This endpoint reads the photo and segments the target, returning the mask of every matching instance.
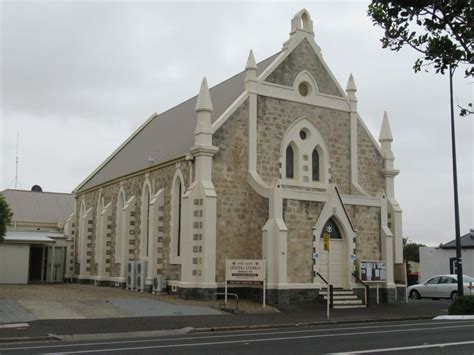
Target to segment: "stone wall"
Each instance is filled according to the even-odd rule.
[[[381,231],[380,208],[378,207],[357,206],[351,205],[345,205],[346,209],[356,231],[357,231],[355,240],[356,254],[357,261],[364,260],[381,260],[381,245],[380,241],[381,235]]]
[[[288,261],[287,267],[288,273],[288,283],[313,283],[313,278],[312,268],[313,262],[312,258],[313,248],[313,228],[322,210],[324,204],[319,202],[291,200],[284,200],[283,210],[284,212],[284,219],[288,229],[287,249]]]
[[[94,221],[93,225],[92,254],[93,259],[95,255],[96,221],[99,192],[104,199],[104,204],[112,203],[111,253],[111,264],[110,277],[118,277],[120,272],[120,264],[115,262],[115,249],[117,226],[116,227],[117,213],[117,203],[118,195],[121,185],[124,188],[126,200],[135,194],[135,213],[134,244],[129,247],[134,250],[135,260],[139,260],[140,250],[140,238],[142,191],[143,185],[146,179],[145,173],[139,175],[126,178],[122,180],[92,191],[78,194],[76,211],[80,211],[80,205],[83,198],[86,203],[86,209],[93,207],[92,215]],[[157,169],[148,171],[150,181],[152,186],[153,194],[164,188],[164,209],[165,213],[163,217],[164,238],[163,256],[163,270],[159,271],[172,280],[180,280],[180,265],[171,265],[169,261],[171,218],[171,187],[177,163]],[[184,160],[178,163],[183,174],[185,187],[189,187],[189,166]],[[90,273],[91,276],[97,275],[96,263],[92,262]],[[76,218],[76,225],[79,226],[79,212]]]
[[[336,183],[341,193],[350,194],[350,113],[329,109],[267,97],[259,96],[257,114],[257,170],[263,180],[269,184],[280,176],[280,157],[282,140],[287,129],[295,120],[304,116],[314,124],[324,138],[328,147],[330,158],[330,183]]]
[[[266,79],[266,81],[286,86],[292,86],[297,75],[304,70],[308,71],[316,81],[320,93],[330,95],[342,97],[342,96],[334,81],[322,63],[314,52],[308,41],[305,38],[292,52]]]
[[[372,196],[374,196],[378,193],[382,192],[385,188],[384,178],[382,174],[382,170],[384,167],[384,159],[374,145],[374,143],[360,123],[359,122],[357,127],[358,137],[358,167],[359,183],[362,188]]]
[[[250,259],[262,257],[262,229],[268,217],[268,200],[258,195],[247,182],[248,154],[248,100],[219,128],[213,137],[213,144],[219,147],[219,151],[215,154],[213,165],[213,181],[217,195],[216,259],[217,282],[224,282],[225,258],[246,258]]]

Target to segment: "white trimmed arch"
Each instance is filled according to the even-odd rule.
[[[171,246],[171,257],[178,258],[177,261],[179,261],[179,258],[183,255],[181,255],[183,236],[183,222],[182,218],[183,202],[183,196],[185,191],[184,180],[184,176],[180,168],[177,168],[174,175],[172,182],[171,195],[171,238],[170,242]]]
[[[150,253],[150,244],[152,236],[152,232],[150,226],[150,204],[153,194],[153,190],[152,185],[148,177],[144,181],[142,188],[141,199],[141,208],[140,231],[140,259],[146,260]]]
[[[115,241],[115,245],[114,254],[116,263],[123,263],[126,259],[126,253],[123,252],[127,250],[127,245],[125,218],[126,218],[124,208],[126,204],[126,195],[123,187],[121,185],[117,196],[116,211],[116,222]]]
[[[326,188],[329,182],[329,162],[330,160],[328,147],[320,132],[309,119],[305,117],[301,117],[293,122],[288,128],[283,137],[280,154],[281,172],[282,183],[287,185],[311,187]],[[294,153],[294,178],[287,177],[287,158],[286,154],[288,146],[292,146]],[[319,179],[314,180],[312,172],[313,168],[312,156],[315,149],[319,157],[318,161]]]

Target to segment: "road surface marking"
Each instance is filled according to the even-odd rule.
[[[331,355],[346,354],[361,354],[365,353],[384,352],[401,351],[406,350],[421,349],[439,347],[444,348],[442,347],[456,346],[474,344],[474,341],[465,341],[463,342],[441,343],[437,344],[433,344],[413,346],[399,347],[390,348],[374,349],[358,351],[351,351],[349,352],[335,353]]]
[[[428,326],[436,324],[435,328],[428,328],[431,329],[444,329],[441,323],[423,322],[425,323],[410,323],[387,325],[378,325],[355,327],[346,327],[318,329],[296,330],[268,332],[262,332],[258,333],[253,330],[254,333],[240,333],[232,334],[232,333],[209,336],[178,337],[154,339],[150,338],[146,339],[121,341],[108,341],[100,342],[100,339],[94,342],[82,343],[73,343],[49,345],[12,347],[8,348],[2,348],[0,345],[0,351],[30,349],[51,348],[82,347],[98,345],[112,345],[151,342],[166,342],[182,340],[187,340],[210,339],[236,337],[254,336],[277,335],[287,334],[316,333],[357,329],[358,330],[376,328],[391,328],[413,326]],[[464,321],[466,322],[457,322],[458,327],[460,323],[466,326],[474,326],[473,322]],[[332,336],[348,334],[346,333],[339,333],[337,334],[329,334]],[[426,328],[416,328],[416,330],[421,330]]]
[[[352,336],[370,334],[397,333],[404,332],[421,331],[439,329],[448,329],[459,328],[474,327],[474,324],[470,325],[453,326],[441,327],[437,327],[418,329],[420,328],[403,329],[368,332],[359,332],[335,334],[331,334],[311,335],[291,337],[270,338],[256,339],[234,340],[225,341],[196,343],[180,344],[156,345],[137,347],[115,348],[83,350],[79,351],[61,352],[64,354],[71,354],[99,352],[108,352],[115,351],[113,352],[136,350],[141,350],[165,348],[173,348],[199,346],[220,345],[228,344],[247,343],[269,342],[276,341],[319,338],[330,337]]]

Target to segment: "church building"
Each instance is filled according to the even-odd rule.
[[[316,298],[329,281],[332,286],[363,295],[365,290],[361,271],[368,261],[380,261],[377,288],[381,301],[395,302],[405,290],[402,247],[402,213],[394,193],[394,178],[400,172],[394,169],[394,156],[391,148],[392,136],[387,114],[383,114],[378,142],[371,134],[357,111],[356,85],[351,74],[344,91],[329,69],[315,40],[312,19],[304,8],[292,18],[290,36],[279,52],[257,64],[251,50],[244,71],[209,89],[204,77],[198,95],[160,114],[154,114],[74,190],[76,201],[75,214],[68,220],[69,230],[77,236],[74,250],[76,279],[80,282],[131,287],[130,272],[141,272],[144,278],[134,287],[152,291],[157,276],[166,281],[168,289],[185,298],[209,298],[225,285],[225,259],[265,259],[267,300],[271,304],[284,304]],[[329,244],[329,263],[324,240]]]

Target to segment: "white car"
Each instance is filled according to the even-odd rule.
[[[439,275],[431,277],[425,282],[408,287],[407,292],[410,298],[414,299],[427,298],[449,298],[454,301],[457,297],[457,275],[449,274],[451,275]],[[464,295],[474,295],[474,278],[464,275],[463,274]]]

